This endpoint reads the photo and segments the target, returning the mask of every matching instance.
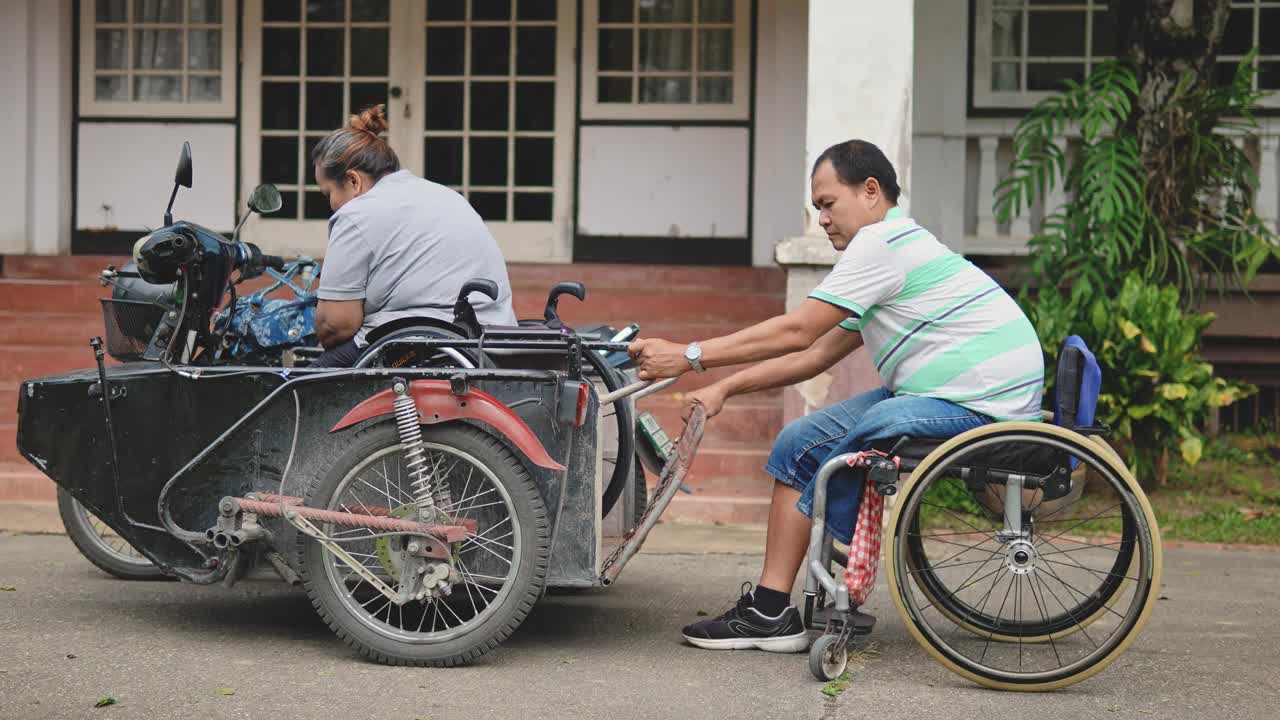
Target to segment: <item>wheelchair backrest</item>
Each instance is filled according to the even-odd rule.
[[[1101,381],[1101,372],[1093,354],[1080,336],[1072,335],[1065,340],[1061,347],[1056,372],[1054,400],[1054,424],[1064,427],[1090,427],[1094,425]]]

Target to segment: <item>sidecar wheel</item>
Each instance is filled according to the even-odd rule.
[[[497,646],[519,626],[543,591],[548,567],[549,531],[545,508],[533,479],[520,460],[489,433],[467,424],[446,424],[421,427],[428,466],[434,468],[434,477],[448,480],[453,502],[444,509],[453,517],[477,520],[476,532],[449,548],[450,564],[459,576],[448,595],[396,604],[325,547],[301,533],[304,586],[318,613],[342,640],[368,658],[385,664],[446,667],[469,663]],[[413,517],[416,513],[405,456],[394,422],[385,422],[336,436],[328,472],[313,480],[305,495],[305,505],[344,512],[357,507],[385,507],[392,516]],[[341,547],[393,590],[400,591],[400,538],[366,529],[316,523],[324,534],[341,540]]]
[[[166,577],[162,571],[90,512],[64,489],[60,487],[57,491],[59,514],[69,537],[83,556],[100,569],[117,578],[125,580],[158,580]]]

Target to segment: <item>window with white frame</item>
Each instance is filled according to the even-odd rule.
[[[82,115],[230,117],[234,116],[235,0],[84,0],[81,5],[80,111]]]
[[[1216,75],[1219,81],[1225,83],[1230,82],[1241,59],[1253,48],[1258,48],[1257,66],[1258,70],[1253,80],[1255,89],[1266,91],[1280,90],[1280,1],[1270,0],[1258,0],[1240,1],[1232,1],[1230,13],[1220,48]],[[1273,95],[1263,99],[1261,104],[1273,107],[1280,107],[1280,99]]]
[[[1027,108],[1059,89],[1062,80],[1082,80],[1095,65],[1114,56],[1114,21],[1108,14],[1108,3],[1095,0],[976,0],[973,70],[973,97],[975,108]]]
[[[583,94],[582,116],[587,119],[610,119],[663,120],[700,119],[746,120],[749,116],[750,48],[750,0],[588,0],[584,1]]]

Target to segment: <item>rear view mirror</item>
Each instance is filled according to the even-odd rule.
[[[192,163],[191,150],[189,142],[184,142],[180,155],[174,179],[175,184],[188,188],[192,188]]]
[[[248,198],[248,207],[253,211],[263,215],[274,213],[282,207],[282,197],[280,192],[273,184],[259,184],[250,194]]]

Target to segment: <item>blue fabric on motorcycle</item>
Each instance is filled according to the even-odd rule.
[[[232,332],[242,338],[249,338],[261,348],[266,349],[303,344],[317,344],[315,337],[315,318],[316,298],[312,297],[303,300],[291,299],[268,299],[261,302],[243,302],[238,304],[232,323]]]

